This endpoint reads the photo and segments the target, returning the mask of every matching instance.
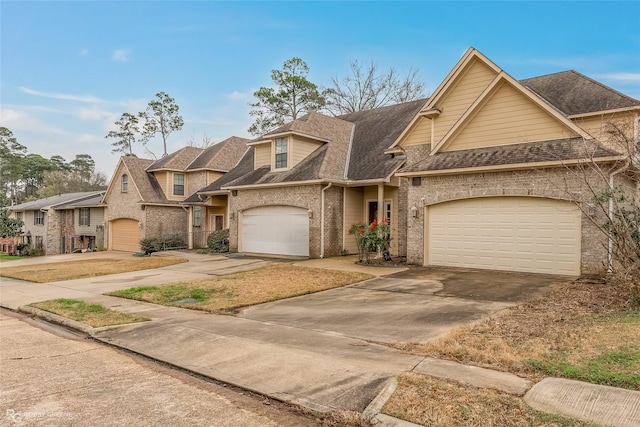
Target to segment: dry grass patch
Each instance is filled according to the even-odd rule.
[[[77,261],[49,263],[11,267],[1,267],[0,276],[40,283],[44,283],[107,275],[163,267],[186,262],[186,259],[177,257],[133,257],[129,259],[108,258],[98,259],[88,259]]]
[[[56,314],[76,321],[84,323],[92,327],[97,327],[117,325],[146,321],[150,320],[149,318],[116,311],[107,308],[99,304],[90,304],[83,301],[72,299],[56,299],[30,304],[30,306]]]
[[[408,373],[399,377],[397,390],[383,408],[383,413],[425,426],[436,427],[463,426],[471,427],[504,426],[522,427],[531,426],[591,426],[592,424],[563,417],[547,414],[530,408],[521,398],[487,389],[480,389],[453,383],[414,373]]]
[[[451,360],[513,373],[537,381],[547,376],[563,377],[632,389],[640,389],[640,343],[637,339],[640,334],[640,312],[629,309],[624,289],[611,285],[596,284],[585,281],[576,281],[557,287],[547,295],[506,310],[484,321],[457,330],[437,341],[425,344],[407,343],[397,343],[395,347],[412,353]]]
[[[262,269],[231,275],[166,285],[137,287],[113,292],[108,295],[122,297],[166,305],[171,305],[213,312],[233,310],[242,307],[306,294],[343,286],[371,278],[368,274],[353,272],[346,272],[295,266],[286,263],[272,265]]]

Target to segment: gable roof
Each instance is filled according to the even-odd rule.
[[[165,156],[160,159],[153,162],[147,169],[148,171],[165,170],[177,170],[182,171],[202,153],[203,149],[195,147],[188,146]]]
[[[441,152],[437,152],[399,170],[398,175],[407,176],[420,172],[445,173],[459,172],[464,169],[495,168],[522,167],[531,168],[537,165],[564,162],[575,162],[581,160],[597,161],[616,160],[621,160],[624,156],[599,144],[594,140],[585,140],[581,138],[572,138],[549,141],[530,142],[465,150]]]
[[[640,102],[584,75],[574,70],[570,70],[522,80],[520,83],[537,94],[564,114],[568,116],[613,110],[634,107],[640,107]]]
[[[356,124],[350,154],[348,169],[345,177],[350,180],[384,179],[394,172],[396,168],[403,163],[403,159],[385,155],[384,151],[393,143],[409,124],[413,118],[425,104],[425,99],[369,110],[351,113],[338,117],[344,120]]]
[[[492,95],[503,85],[506,84],[515,89],[517,93],[522,94],[528,101],[526,102],[536,105],[540,109],[546,112],[547,115],[552,117],[565,128],[573,133],[587,139],[591,139],[590,135],[572,121],[561,114],[529,90],[526,90],[523,86],[504,71],[500,71],[493,80],[474,102],[468,108],[456,122],[445,134],[442,139],[432,146],[432,154],[447,146],[452,139],[473,120],[474,116],[486,105],[486,101],[490,100]],[[514,143],[521,142],[526,141],[514,141]],[[523,116],[522,119],[527,119]]]
[[[148,159],[142,159],[130,156],[120,158],[128,172],[130,179],[130,183],[133,183],[141,198],[140,202],[153,203],[175,203],[167,200],[160,185],[155,177],[153,173],[147,171],[155,162]]]
[[[10,207],[7,209],[14,211],[26,211],[46,209],[53,208],[57,208],[58,206],[95,197],[100,197],[104,193],[104,189],[99,191],[81,192],[61,194],[37,200],[16,205]]]
[[[231,182],[238,179],[251,172],[254,166],[254,151],[253,146],[245,150],[245,153],[236,166],[212,183],[193,194],[182,203],[197,203],[202,201],[199,196],[199,194],[213,194],[217,193],[226,194],[227,190],[222,190],[222,187]]]
[[[384,153],[385,149],[394,141],[424,104],[426,99],[411,102],[351,113],[336,117],[331,117],[316,113],[310,113],[273,131],[254,141],[251,145],[268,141],[281,135],[293,134],[302,135],[326,142],[299,163],[288,170],[272,172],[270,166],[264,166],[253,170],[253,167],[242,176],[225,183],[222,187],[229,188],[243,186],[320,181],[342,181],[385,180],[404,162],[403,158],[393,157]]]
[[[191,171],[201,169],[213,170],[226,172],[235,166],[246,151],[249,139],[233,136],[204,149],[184,170]]]
[[[102,199],[106,191],[101,191],[94,196],[89,198],[73,201],[63,204],[55,206],[55,209],[59,210],[62,209],[71,209],[93,207],[99,207],[104,206],[102,203]]]

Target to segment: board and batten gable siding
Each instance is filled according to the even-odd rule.
[[[352,225],[361,222],[366,222],[364,216],[364,190],[362,187],[354,188],[344,187],[344,232],[343,245],[344,249],[348,250],[350,254],[357,254],[359,251],[357,245],[355,236],[349,233]]]
[[[403,147],[426,144],[431,144],[431,129],[433,121],[430,118],[420,117],[409,132],[405,135],[399,145]]]
[[[97,236],[96,227],[104,225],[105,219],[105,209],[101,207],[90,208],[89,226],[81,226],[79,219],[80,213],[80,209],[74,209],[74,217],[75,231],[76,235],[80,235]]]
[[[434,119],[434,139],[433,143],[437,144],[458,120],[462,115],[489,85],[497,75],[495,71],[478,59],[474,59],[463,73],[442,98],[435,107],[441,110],[441,114]]]
[[[271,166],[271,143],[258,144],[254,146],[254,169],[257,169],[263,166],[267,165]]]
[[[317,141],[312,140],[300,137],[301,136],[291,136],[289,143],[289,163],[288,167],[291,168],[293,167],[303,160],[322,145],[322,143]]]
[[[505,82],[489,97],[483,103],[473,117],[469,117],[467,122],[452,140],[443,146],[439,151],[449,151],[462,150],[527,142],[541,141],[574,137],[576,134],[547,112],[534,103],[510,84]]]

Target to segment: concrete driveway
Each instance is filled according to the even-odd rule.
[[[554,276],[520,273],[436,267],[413,268],[393,274],[379,277],[354,285],[299,297],[250,307],[241,312],[240,316],[257,321],[279,324],[302,329],[335,333],[354,338],[377,342],[426,342],[444,334],[455,327],[481,319],[495,312],[541,294],[551,286],[568,280],[567,276]]]

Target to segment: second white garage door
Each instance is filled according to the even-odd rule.
[[[550,199],[519,197],[494,197],[462,200],[435,205],[428,208],[428,220],[425,233],[428,239],[426,261],[430,265],[438,265],[568,275],[580,275],[581,233],[581,219],[579,209],[572,203]]]
[[[277,255],[309,256],[309,219],[307,209],[288,206],[266,206],[247,210],[242,213],[241,246],[241,252],[272,254]]]

